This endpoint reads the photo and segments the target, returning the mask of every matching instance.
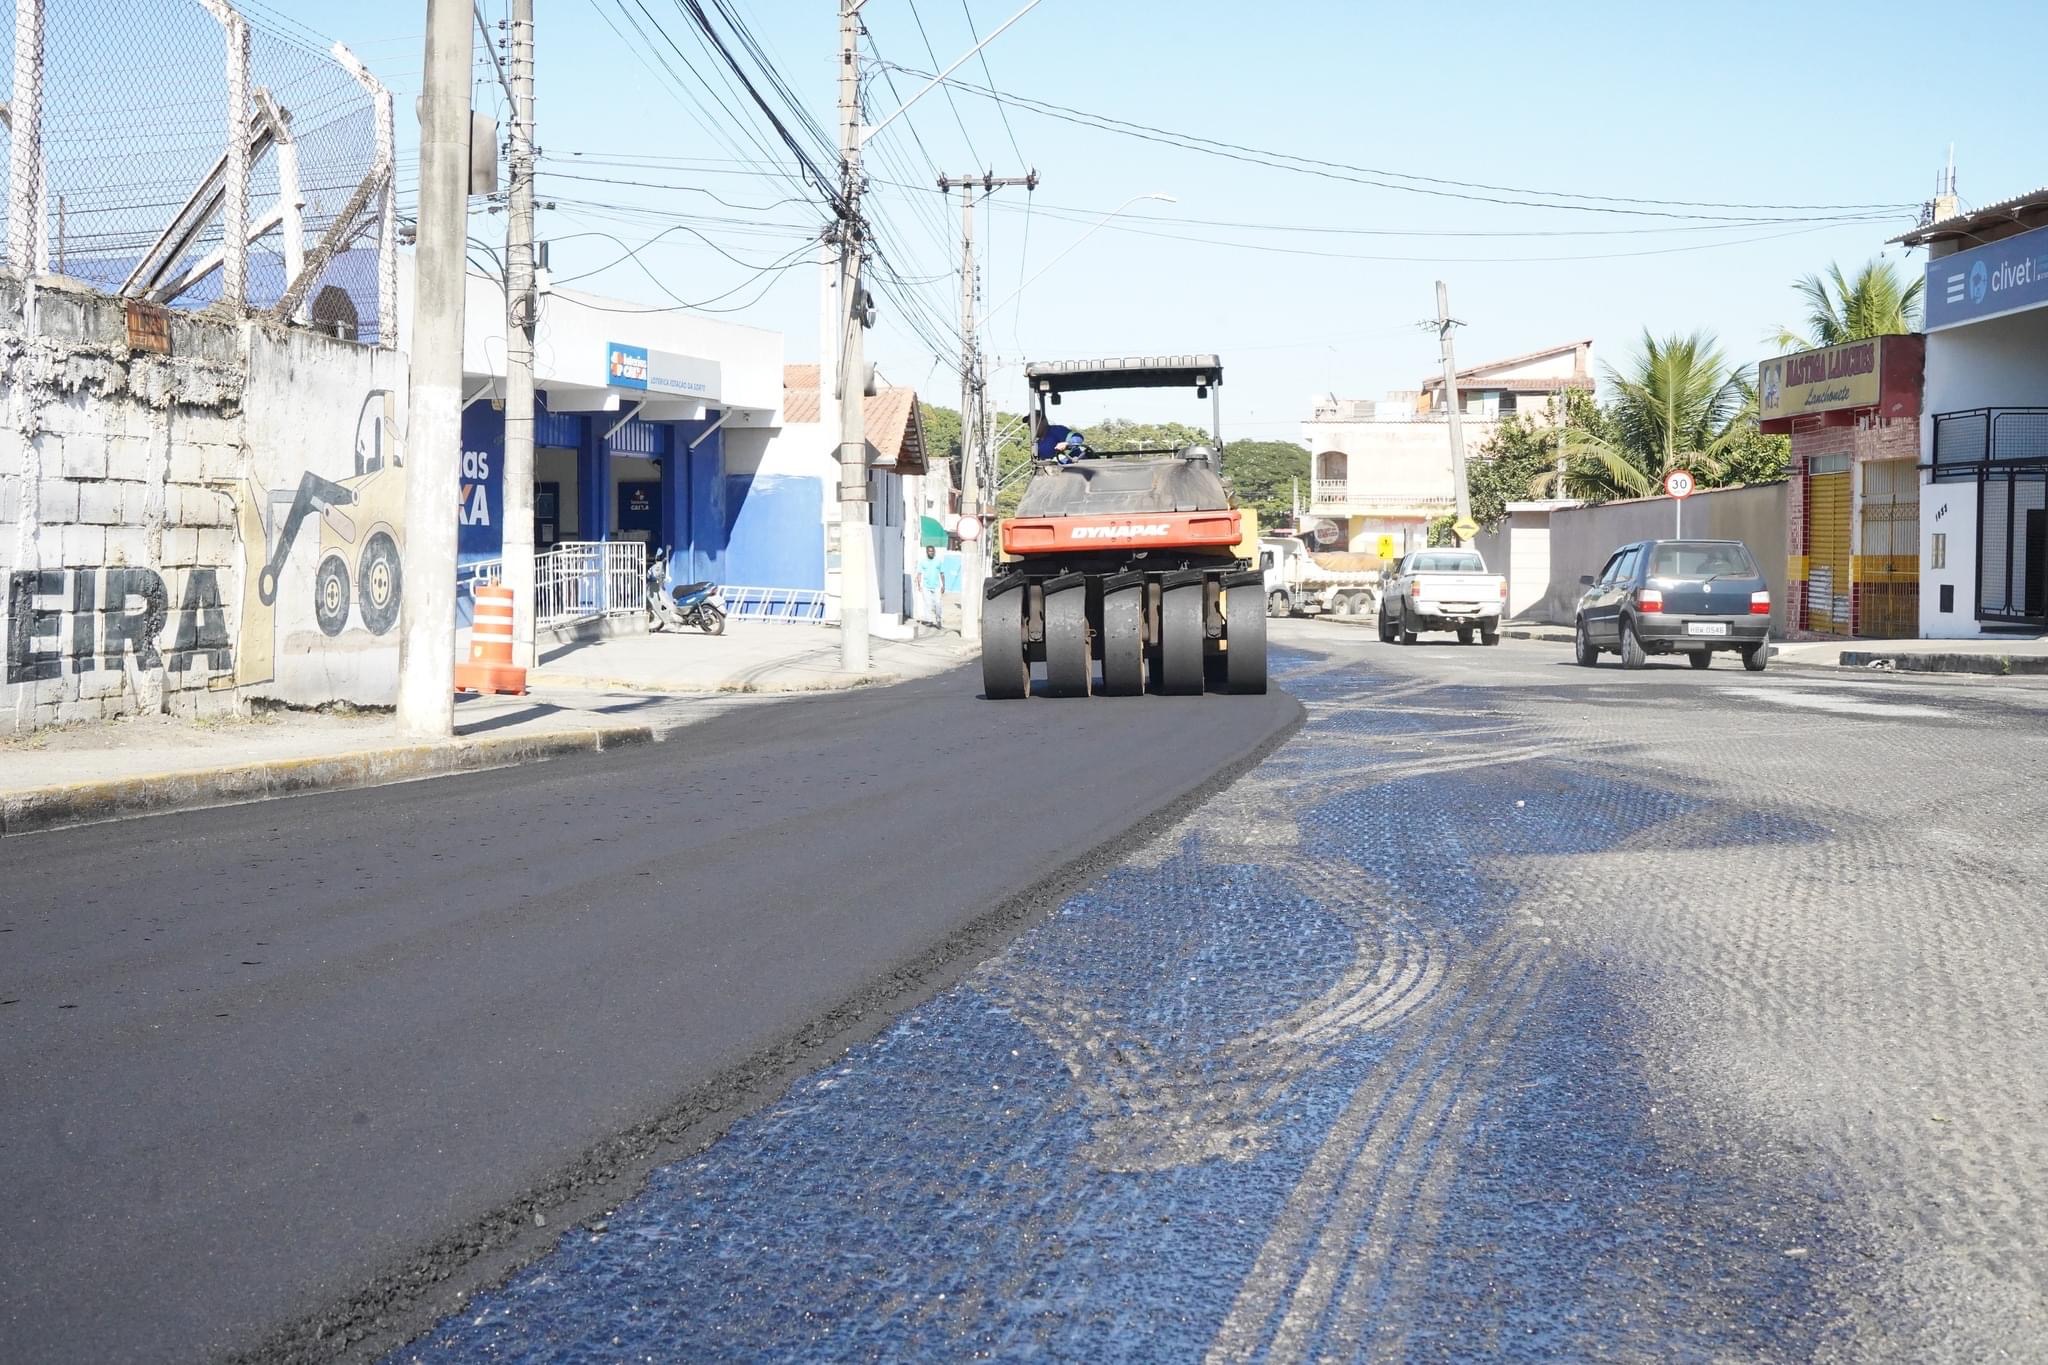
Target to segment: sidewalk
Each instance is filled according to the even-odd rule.
[[[714,638],[693,630],[622,636],[544,649],[534,684],[558,687],[598,687],[677,694],[710,693],[803,692],[888,684],[944,671],[970,661],[955,633],[935,633],[910,641],[870,638],[871,672],[862,676],[839,670],[840,636],[836,627],[749,622],[729,622],[723,634]]]
[[[659,635],[608,640],[550,651],[555,657],[531,674],[526,697],[459,697],[452,739],[422,742],[403,735],[389,711],[310,712],[263,709],[248,717],[197,721],[158,715],[0,736],[0,836],[168,811],[233,804],[305,792],[371,786],[505,766],[659,740],[681,727],[778,695],[882,684],[944,671],[965,661],[957,636],[941,635],[908,642],[873,641],[873,673],[857,678],[837,671],[838,632],[817,626],[733,625],[723,637]]]

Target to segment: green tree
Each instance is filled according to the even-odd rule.
[[[1903,279],[1894,263],[1873,259],[1850,281],[1837,263],[1830,266],[1826,277],[1811,273],[1792,286],[1807,308],[1807,328],[1803,334],[1781,326],[1773,341],[1781,351],[1816,349],[1871,337],[1908,333],[1918,325],[1924,278]]]
[[[1296,480],[1306,486],[1310,476],[1310,454],[1300,445],[1282,441],[1239,440],[1227,443],[1222,452],[1222,472],[1240,505],[1256,510],[1262,530],[1283,524],[1291,519]]]
[[[1565,487],[1571,495],[1597,501],[1654,495],[1670,472],[1684,468],[1704,487],[1725,482],[1727,457],[1746,444],[1756,431],[1756,399],[1741,371],[1729,366],[1711,334],[1701,331],[1658,339],[1645,331],[1642,348],[1625,373],[1608,367],[1607,380],[1615,395],[1597,432],[1567,427],[1564,440],[1567,461]]]
[[[957,410],[928,403],[920,402],[928,457],[956,461],[960,452],[961,416]]]
[[[1472,517],[1483,526],[1491,528],[1505,516],[1507,503],[1524,499],[1566,496],[1565,485],[1558,480],[1559,448],[1569,432],[1584,437],[1603,433],[1605,417],[1590,393],[1567,390],[1562,423],[1539,421],[1528,415],[1517,414],[1504,419],[1467,465],[1468,491]]]

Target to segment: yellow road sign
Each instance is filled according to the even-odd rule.
[[[1469,541],[1478,534],[1480,528],[1476,522],[1467,516],[1454,523],[1453,530],[1461,541]]]
[[[1395,557],[1394,538],[1390,535],[1378,535],[1376,549],[1377,557],[1383,560],[1390,560]]]

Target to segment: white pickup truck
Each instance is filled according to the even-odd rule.
[[[1505,578],[1487,571],[1480,553],[1471,549],[1437,548],[1411,552],[1389,568],[1380,601],[1379,630],[1382,641],[1409,645],[1424,631],[1455,631],[1462,643],[1470,643],[1476,629],[1484,645],[1496,645],[1507,592]]]

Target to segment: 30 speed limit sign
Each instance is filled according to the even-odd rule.
[[[1695,490],[1694,478],[1689,472],[1682,470],[1674,470],[1667,475],[1664,481],[1664,489],[1668,495],[1676,499],[1682,499],[1691,495]]]

